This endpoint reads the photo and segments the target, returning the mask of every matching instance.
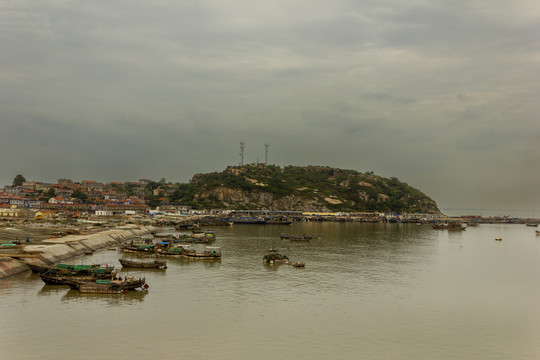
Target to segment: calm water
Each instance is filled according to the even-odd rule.
[[[144,271],[150,287],[149,292],[123,295],[81,295],[62,286],[45,286],[38,276],[29,273],[0,281],[0,343],[2,359],[148,359],[152,358],[229,359],[274,359],[278,357],[319,359],[540,359],[540,236],[535,236],[535,229],[521,225],[481,225],[456,234],[411,224],[367,224],[299,223],[288,226],[241,225],[214,229],[224,257],[221,262],[199,262],[170,259],[167,271]],[[292,260],[304,260],[306,269],[297,269],[286,265],[270,266],[262,264],[262,257],[269,248],[281,249]],[[324,238],[305,243],[292,243],[278,239],[281,232],[323,233]],[[117,263],[117,251],[104,250],[72,263]]]

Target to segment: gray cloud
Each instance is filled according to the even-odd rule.
[[[34,2],[29,0],[0,4],[0,140],[5,151],[1,152],[2,183],[9,184],[18,172],[35,180],[53,181],[60,177],[114,181],[164,177],[172,181],[187,181],[195,172],[216,171],[238,162],[238,142],[244,137],[248,162],[264,159],[264,141],[270,141],[270,162],[282,165],[320,164],[375,172],[384,176],[395,176],[428,193],[443,207],[506,208],[539,207],[538,171],[540,127],[536,118],[540,89],[534,74],[539,73],[538,59],[539,8],[533,0],[484,2],[480,1],[436,2],[361,1],[313,2],[165,1]]]

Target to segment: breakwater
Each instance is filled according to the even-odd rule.
[[[86,235],[70,235],[62,237],[47,239],[38,245],[23,245],[21,250],[11,255],[15,257],[20,256],[24,261],[41,265],[52,265],[76,257],[92,253],[97,250],[118,245],[131,239],[155,232],[158,228],[151,226],[133,226],[120,229],[114,229]],[[30,270],[30,268],[23,262],[10,257],[4,257],[0,259],[0,279],[9,276]]]

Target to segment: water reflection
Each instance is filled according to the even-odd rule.
[[[130,291],[126,293],[116,294],[100,294],[82,293],[77,290],[69,289],[61,299],[61,302],[66,303],[82,303],[93,302],[104,303],[110,306],[118,306],[123,307],[136,304],[141,303],[150,291]]]
[[[55,295],[60,293],[64,293],[70,289],[68,285],[45,285],[37,292],[38,296],[48,296]]]
[[[175,267],[194,266],[201,266],[205,268],[212,268],[219,269],[221,265],[221,260],[196,260],[177,257],[167,257],[167,265],[169,269],[173,266]]]

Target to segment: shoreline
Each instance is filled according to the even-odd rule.
[[[22,250],[17,253],[7,253],[4,257],[0,257],[0,279],[22,273],[31,269],[23,262],[14,258],[18,255],[22,255],[26,262],[33,263],[40,265],[51,265],[105,248],[118,245],[131,239],[155,232],[157,228],[153,226],[139,226],[133,225],[120,228],[111,229],[89,234],[69,235],[57,238],[51,238],[42,240],[40,244],[18,245],[22,246]],[[15,257],[8,257],[11,255]]]

